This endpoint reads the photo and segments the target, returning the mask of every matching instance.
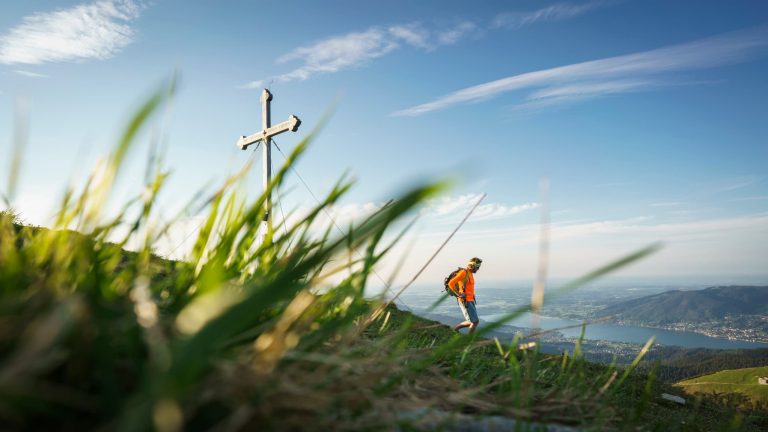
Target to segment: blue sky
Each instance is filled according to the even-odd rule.
[[[200,188],[238,169],[250,154],[235,148],[237,138],[260,130],[259,92],[267,85],[274,94],[273,123],[295,114],[304,121],[298,134],[279,135],[277,142],[286,152],[338,101],[332,119],[297,168],[318,195],[328,190],[345,170],[357,177],[357,186],[336,211],[340,221],[368,212],[414,181],[449,175],[462,177],[456,188],[426,209],[413,237],[405,241],[411,252],[401,276],[410,277],[454,227],[481,193],[488,194],[480,209],[424,276],[430,280],[470,256],[483,256],[487,280],[526,279],[536,274],[541,179],[548,180],[552,226],[551,273],[555,276],[576,276],[635,248],[661,239],[667,246],[655,256],[623,272],[628,276],[697,277],[703,281],[738,281],[740,277],[767,278],[768,234],[768,6],[764,1],[599,1],[285,2],[197,2],[174,0],[39,1],[4,3],[0,7],[0,126],[3,132],[0,163],[4,173],[10,164],[15,115],[29,123],[20,187],[12,203],[30,223],[45,224],[67,183],[85,177],[99,156],[107,153],[130,113],[163,80],[180,70],[182,86],[171,108],[142,141],[161,133],[167,146],[166,161],[174,173],[163,197],[164,215],[169,216]],[[138,147],[129,173],[123,178],[121,194],[138,192],[146,146]],[[285,208],[300,208],[313,200],[297,179],[290,178]],[[174,249],[197,220],[190,216],[162,249]],[[256,193],[260,186],[258,166],[247,186]],[[7,176],[1,175],[0,190],[7,192]]]

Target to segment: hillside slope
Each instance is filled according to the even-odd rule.
[[[611,412],[613,417],[605,423],[600,419],[584,418],[575,424],[587,430],[601,430],[613,428],[620,430],[657,430],[676,431],[729,430],[734,416],[733,408],[725,401],[705,395],[686,396],[687,404],[681,406],[664,401],[660,396],[664,393],[684,395],[678,387],[648,377],[645,373],[632,373],[625,382],[606,394],[599,403],[601,411]],[[521,365],[534,363],[538,369],[535,373],[540,391],[556,394],[573,393],[572,407],[565,401],[556,409],[557,415],[551,412],[541,419],[568,419],[571,409],[583,409],[582,401],[573,392],[583,391],[588,393],[588,382],[600,383],[615,370],[610,366],[572,359],[567,355],[547,355],[532,351],[519,354]],[[458,379],[469,390],[479,383],[492,382],[501,377],[512,375],[509,366],[514,363],[501,361],[492,341],[479,340],[469,347],[461,361],[468,363],[461,373],[452,375],[452,379]],[[409,350],[421,350],[431,346],[439,346],[456,337],[455,332],[443,324],[392,308],[387,331],[375,337],[396,333],[406,325],[411,329],[407,337]],[[749,411],[736,430],[751,431],[765,430],[768,413]],[[553,408],[548,399],[541,399],[538,407],[546,411]]]
[[[663,324],[681,322],[699,323],[722,319],[729,315],[751,315],[768,314],[768,286],[720,286],[693,291],[671,291],[622,302],[608,306],[596,314],[602,317],[613,315],[623,320]]]

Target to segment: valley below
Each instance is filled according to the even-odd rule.
[[[493,335],[505,343],[516,337],[540,341],[540,351],[553,354],[580,352],[590,362],[629,364],[636,358],[642,347],[650,338],[655,340],[642,362],[648,367],[658,361],[660,378],[673,381],[725,369],[768,365],[768,315],[753,313],[768,304],[762,300],[768,292],[768,287],[718,287],[699,290],[683,290],[662,286],[647,286],[609,289],[597,288],[571,293],[545,305],[541,315],[535,316],[529,312],[522,312],[495,331]],[[478,310],[482,325],[500,320],[531,300],[528,287],[508,288],[491,288],[478,292]],[[451,326],[462,319],[454,299],[449,299],[429,309],[441,293],[423,288],[403,296],[403,302],[417,314]],[[748,304],[747,313],[738,314],[740,304]]]

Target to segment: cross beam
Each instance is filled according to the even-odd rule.
[[[261,141],[265,142],[272,137],[287,131],[296,132],[301,123],[300,119],[293,115],[291,115],[288,120],[248,136],[243,136],[238,140],[238,145],[242,150],[246,150],[248,146]]]
[[[274,96],[265,88],[261,96],[262,110],[262,118],[263,128],[260,132],[247,136],[241,136],[237,144],[242,150],[246,150],[248,146],[261,141],[268,144],[270,138],[287,131],[296,132],[301,124],[301,120],[294,115],[289,116],[288,120],[271,127],[271,102]]]
[[[262,130],[254,134],[247,136],[241,136],[237,143],[238,147],[245,151],[250,145],[260,142],[263,144],[263,170],[264,174],[263,181],[264,190],[266,191],[271,180],[271,138],[277,135],[288,131],[295,132],[297,131],[301,123],[300,119],[294,115],[291,115],[288,120],[273,126],[271,124],[271,103],[273,96],[269,90],[264,89],[260,98],[262,106]],[[267,230],[271,231],[271,225],[272,221],[271,214],[271,196],[267,195],[266,206],[264,221],[267,226]]]

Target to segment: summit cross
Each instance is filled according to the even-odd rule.
[[[269,90],[264,89],[260,98],[262,106],[262,124],[263,128],[260,132],[247,136],[241,136],[236,145],[243,150],[246,150],[248,146],[260,142],[263,144],[263,182],[264,190],[267,191],[272,176],[271,157],[271,138],[286,131],[296,132],[301,124],[300,119],[294,115],[289,116],[288,120],[271,127],[271,103],[273,96]],[[266,206],[264,221],[267,225],[267,229],[271,231],[271,196],[267,195]]]

